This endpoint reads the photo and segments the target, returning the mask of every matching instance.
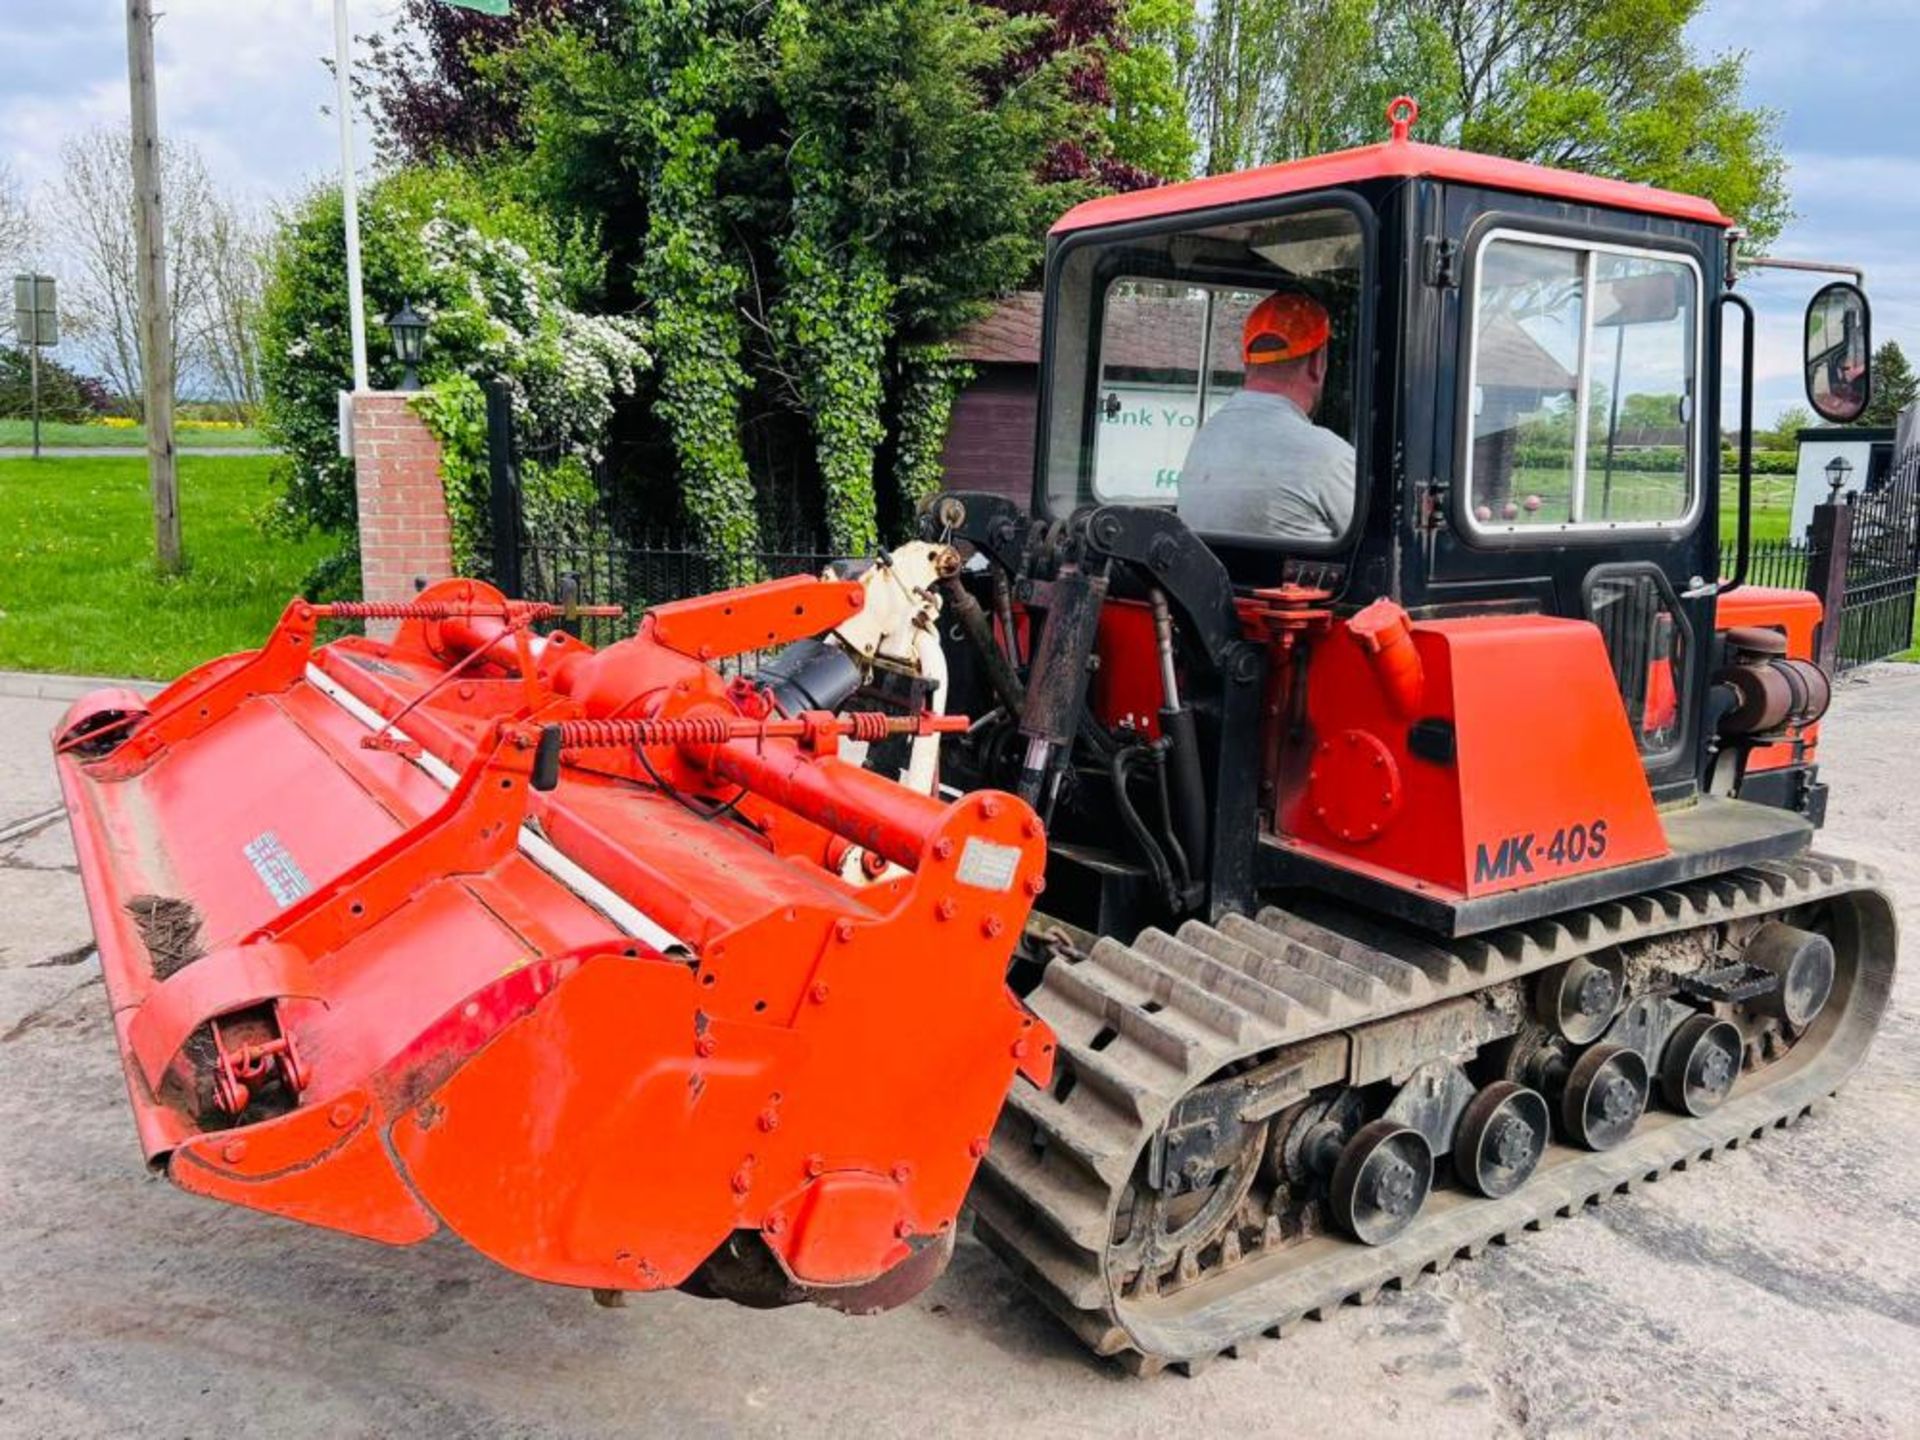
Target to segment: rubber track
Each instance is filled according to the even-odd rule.
[[[1883,1013],[1893,973],[1895,938],[1892,906],[1868,867],[1810,854],[1482,936],[1441,942],[1340,913],[1316,923],[1281,909],[1141,934],[1131,946],[1104,938],[1080,961],[1055,960],[1027,1003],[1054,1027],[1075,1081],[1066,1098],[1017,1082],[972,1195],[977,1232],[1093,1350],[1134,1370],[1194,1369],[1263,1335],[1276,1337],[1349,1301],[1360,1303],[1510,1238],[1801,1117],[1858,1066]],[[1651,1109],[1626,1144],[1603,1154],[1553,1145],[1527,1186],[1498,1201],[1441,1189],[1406,1234],[1379,1248],[1325,1236],[1248,1254],[1236,1268],[1151,1299],[1116,1299],[1102,1262],[1117,1205],[1141,1152],[1183,1096],[1235,1062],[1266,1057],[1296,1043],[1462,996],[1607,948],[1824,901],[1841,899],[1858,961],[1849,978],[1845,963],[1826,1013],[1786,1057],[1744,1077],[1721,1108],[1698,1120]]]

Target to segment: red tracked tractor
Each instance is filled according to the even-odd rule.
[[[1414,143],[1406,107],[1381,146],[1084,205],[1057,225],[1048,259],[1038,464],[1030,508],[987,493],[938,496],[918,540],[866,565],[654,607],[633,639],[595,651],[482,584],[449,581],[404,607],[332,607],[400,622],[395,638],[315,644],[324,608],[295,601],[261,651],[211,662],[150,702],[110,690],[76,705],[55,740],[139,1132],[149,1162],[191,1191],[394,1244],[449,1229],[523,1275],[608,1293],[676,1287],[748,1303],[886,1308],[939,1274],[967,1201],[980,1234],[1094,1350],[1142,1368],[1195,1363],[1802,1114],[1858,1065],[1885,1009],[1896,948],[1892,907],[1871,873],[1810,849],[1825,807],[1814,752],[1828,681],[1811,659],[1824,618],[1811,595],[1745,586],[1751,392],[1740,400],[1739,546],[1721,555],[1721,374],[1735,257],[1725,218],[1704,201]],[[1265,330],[1309,317],[1317,476],[1354,478],[1325,533],[1221,523],[1196,477],[1252,474],[1188,452],[1255,384]],[[1865,298],[1832,285],[1809,323],[1810,392],[1837,419],[1864,394]],[[1624,402],[1670,417],[1657,449],[1623,444]]]

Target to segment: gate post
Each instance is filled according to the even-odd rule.
[[[1836,500],[1814,506],[1808,533],[1809,548],[1806,586],[1818,597],[1823,612],[1816,646],[1815,661],[1830,674],[1834,671],[1841,634],[1854,513],[1851,493],[1845,502]]]
[[[522,598],[524,588],[521,561],[521,512],[511,389],[504,380],[494,379],[486,387],[490,506],[493,583],[510,598]]]
[[[350,422],[363,598],[376,602],[411,602],[421,586],[453,575],[452,529],[446,499],[441,447],[413,407],[415,393],[358,391],[352,396]],[[367,633],[380,639],[392,636],[393,621],[369,621]]]

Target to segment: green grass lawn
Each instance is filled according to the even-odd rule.
[[[185,457],[179,462],[182,522],[189,569],[179,577],[164,580],[154,569],[151,513],[143,458],[0,459],[0,668],[169,680],[201,660],[259,645],[308,571],[335,543],[322,536],[294,542],[263,534],[257,519],[272,497],[270,457]]]
[[[1790,527],[1795,483],[1793,477],[1756,476],[1753,483],[1752,537],[1756,541],[1775,541],[1787,539]],[[1724,544],[1731,544],[1737,536],[1738,508],[1738,490],[1737,475],[1725,476],[1720,508],[1720,526]]]
[[[103,425],[44,422],[42,428],[42,447],[84,447],[144,449],[147,443],[145,427],[115,427]],[[258,431],[249,427],[235,430],[198,428],[187,424],[176,425],[175,442],[177,448],[254,449],[267,444]],[[30,420],[0,418],[0,448],[24,448],[32,445],[32,425]]]
[[[1678,477],[1631,473],[1617,475],[1606,514],[1623,522],[1670,516],[1679,486]],[[1756,542],[1786,539],[1790,526],[1795,482],[1792,476],[1755,476],[1753,484],[1752,536]],[[1519,518],[1524,525],[1527,516],[1537,516],[1543,524],[1565,519],[1568,512],[1567,478],[1541,470],[1524,468],[1516,472],[1512,488],[1516,501],[1535,495],[1543,502],[1536,511],[1522,510]],[[1737,475],[1730,472],[1723,474],[1719,521],[1724,544],[1731,544],[1737,535],[1738,507]],[[1601,512],[1596,491],[1589,490],[1589,517],[1598,518]]]

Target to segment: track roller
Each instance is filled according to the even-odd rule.
[[[1561,1118],[1566,1136],[1574,1142],[1596,1151],[1613,1148],[1629,1136],[1645,1108],[1649,1091],[1649,1077],[1646,1062],[1638,1052],[1620,1045],[1600,1044],[1584,1052],[1569,1071],[1561,1104]]]
[[[1670,1108],[1693,1117],[1703,1115],[1718,1107],[1727,1097],[1740,1073],[1744,1048],[1740,1029],[1731,1023],[1702,1013],[1681,1022],[1669,1039],[1661,1056],[1660,1077],[1662,1096]]]
[[[1542,975],[1536,991],[1536,1012],[1539,1018],[1573,1044],[1587,1044],[1599,1038],[1618,1009],[1623,987],[1621,975],[1614,969],[1583,957]]]
[[[1384,1244],[1405,1230],[1418,1214],[1431,1188],[1434,1166],[1432,1150],[1417,1130],[1385,1118],[1364,1125],[1342,1151],[1331,1181],[1330,1202],[1336,1223],[1355,1239],[1370,1245]]]
[[[1468,1105],[1454,1139],[1453,1160],[1458,1180],[1476,1192],[1492,1199],[1515,1192],[1532,1174],[1544,1153],[1550,1129],[1547,1101],[1536,1091],[1511,1081],[1497,1081],[1482,1088]]]
[[[1760,1004],[1798,1029],[1810,1024],[1824,1008],[1831,993],[1835,974],[1835,953],[1831,942],[1824,936],[1776,921],[1760,925],[1747,946],[1745,960],[1775,975],[1780,982],[1777,990]]]

